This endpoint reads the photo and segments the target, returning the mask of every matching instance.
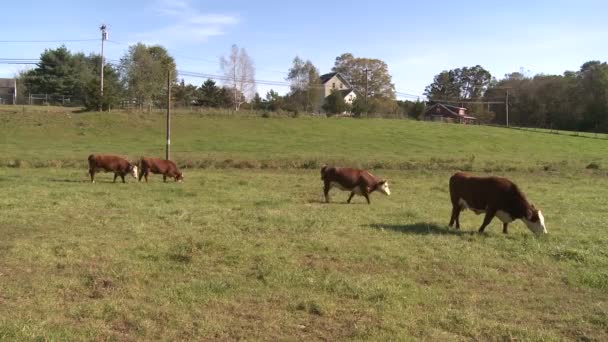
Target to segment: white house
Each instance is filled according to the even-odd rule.
[[[332,90],[337,89],[342,95],[346,104],[352,104],[356,97],[357,96],[349,82],[339,73],[328,73],[320,76],[322,87],[323,94],[322,101],[331,94]]]

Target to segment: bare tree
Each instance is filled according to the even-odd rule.
[[[220,59],[220,66],[225,78],[225,85],[232,90],[235,110],[239,110],[241,104],[245,102],[247,98],[251,98],[254,94],[256,89],[255,78],[255,70],[252,59],[249,56],[244,48],[239,49],[237,45],[232,45],[230,53],[227,58],[223,56]]]

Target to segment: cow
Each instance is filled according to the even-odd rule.
[[[477,214],[486,213],[479,231],[481,234],[496,215],[503,223],[503,233],[508,234],[507,225],[517,219],[521,219],[532,232],[536,234],[547,233],[544,217],[541,212],[528,202],[525,196],[516,184],[506,178],[498,177],[479,177],[463,172],[457,172],[449,179],[449,189],[452,206],[452,212],[449,226],[456,224],[456,229],[460,229],[459,218],[461,211],[468,208]]]
[[[378,191],[386,195],[390,195],[389,183],[376,177],[369,172],[365,170],[350,168],[335,167],[324,165],[321,169],[321,179],[324,183],[324,189],[325,201],[329,204],[329,191],[333,186],[342,190],[351,192],[346,203],[350,203],[355,194],[363,196],[366,198],[368,204],[371,204],[369,196],[373,191]]]
[[[127,160],[119,156],[111,155],[91,154],[88,158],[89,172],[91,183],[95,183],[94,177],[96,173],[101,171],[114,173],[114,177],[113,181],[116,182],[117,177],[120,176],[124,184],[125,182],[125,175],[130,174],[136,179],[138,176],[138,166],[131,163]]]
[[[140,161],[140,169],[139,182],[144,176],[146,183],[148,180],[148,176],[150,172],[163,175],[163,181],[166,182],[167,177],[172,178],[179,182],[183,181],[183,174],[179,170],[174,162],[170,160],[159,159],[159,158],[142,157]]]

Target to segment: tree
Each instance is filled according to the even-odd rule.
[[[197,87],[193,85],[184,83],[186,82],[182,79],[179,84],[172,87],[172,95],[174,103],[178,105],[185,106],[190,106],[197,98]]]
[[[388,70],[387,64],[383,60],[368,58],[356,58],[350,53],[344,53],[336,58],[332,71],[342,74],[358,94],[362,94],[365,98],[367,83],[367,97],[382,97],[391,99],[395,99],[395,87],[392,82],[392,78]]]
[[[413,101],[406,100],[404,101],[396,101],[400,112],[400,115],[409,117],[418,120],[422,117],[426,109],[425,103],[419,100]]]
[[[251,102],[252,109],[257,110],[261,110],[265,108],[265,106],[261,97],[258,92],[256,92]]]
[[[226,78],[225,85],[232,90],[235,110],[239,110],[241,104],[243,103],[254,94],[256,86],[255,81],[255,70],[252,59],[249,56],[244,48],[239,49],[237,45],[232,45],[230,53],[227,58],[223,56],[220,59],[220,66],[225,78]]]
[[[370,108],[363,97],[356,97],[352,104],[352,108],[351,110],[355,117],[361,117],[364,113],[368,113]]]
[[[581,129],[589,131],[589,130],[596,131],[603,125],[608,130],[608,64],[597,61],[590,61],[582,65],[579,74],[579,83],[583,100],[585,103],[585,111],[581,125]]]
[[[418,120],[420,120],[424,114],[426,110],[426,103],[419,100],[416,100],[416,101],[410,109],[407,114],[409,116]]]
[[[40,61],[35,68],[25,73],[25,84],[27,89],[30,93],[45,94],[52,94],[61,95],[80,100],[83,98],[85,87],[94,76],[91,67],[90,61],[83,53],[73,54],[64,46],[54,49],[47,49],[40,55]]]
[[[58,94],[62,100],[69,99],[71,104],[82,104],[88,109],[108,108],[118,103],[122,94],[116,69],[109,65],[104,65],[104,99],[100,95],[100,67],[101,59],[100,55],[93,54],[86,56],[82,53],[72,54],[64,45],[56,49],[47,49],[41,54],[40,61],[36,68],[23,73],[19,76],[24,86],[21,90],[31,93],[55,95],[55,101],[59,101]]]
[[[129,47],[128,51],[121,59],[120,65],[121,77],[130,98],[136,99],[141,107],[145,104],[152,106],[153,103],[162,103],[166,100],[165,91],[167,80],[167,72],[171,71],[172,81],[174,84],[177,78],[177,74],[174,60],[165,48],[157,45],[153,46],[147,46],[141,43],[138,43]]]
[[[269,110],[274,111],[278,111],[283,108],[284,101],[282,97],[275,91],[271,89],[271,90],[266,94],[265,99],[266,108]]]
[[[478,99],[483,96],[490,85],[492,78],[491,74],[479,65],[472,67],[466,67],[443,71],[434,77],[433,83],[427,86],[425,90],[425,95],[432,101],[460,101]]]
[[[293,61],[293,66],[289,69],[287,79],[291,83],[289,98],[292,105],[297,109],[301,109],[307,112],[315,110],[322,95],[319,72],[309,59],[305,61],[298,56],[296,56]]]
[[[325,102],[322,108],[329,114],[339,114],[343,113],[348,110],[348,106],[345,102],[341,92],[337,89],[333,89],[330,94],[330,95],[325,98]]]
[[[119,73],[116,67],[112,65],[105,65],[103,70],[104,74],[104,86],[103,98],[100,93],[100,71],[101,55],[90,55],[87,58],[91,75],[86,77],[86,84],[84,90],[83,104],[87,110],[108,110],[112,107],[118,105],[123,97],[124,91],[120,83]]]
[[[216,86],[216,82],[208,78],[199,89],[198,94],[198,98],[197,103],[200,105],[210,107],[219,107],[221,103],[225,100],[220,98],[221,93],[220,88]]]

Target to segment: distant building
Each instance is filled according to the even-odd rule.
[[[323,87],[323,92],[322,101],[331,94],[332,90],[336,89],[341,93],[344,99],[345,103],[350,104],[355,100],[357,96],[354,90],[348,81],[339,73],[328,73],[320,76],[320,80]]]
[[[476,122],[476,118],[472,116],[467,114],[467,108],[437,103],[427,108],[424,114],[424,120],[433,121],[439,121],[459,123],[464,124],[468,124]]]
[[[0,78],[0,104],[16,104],[17,96],[17,83],[16,79]]]

